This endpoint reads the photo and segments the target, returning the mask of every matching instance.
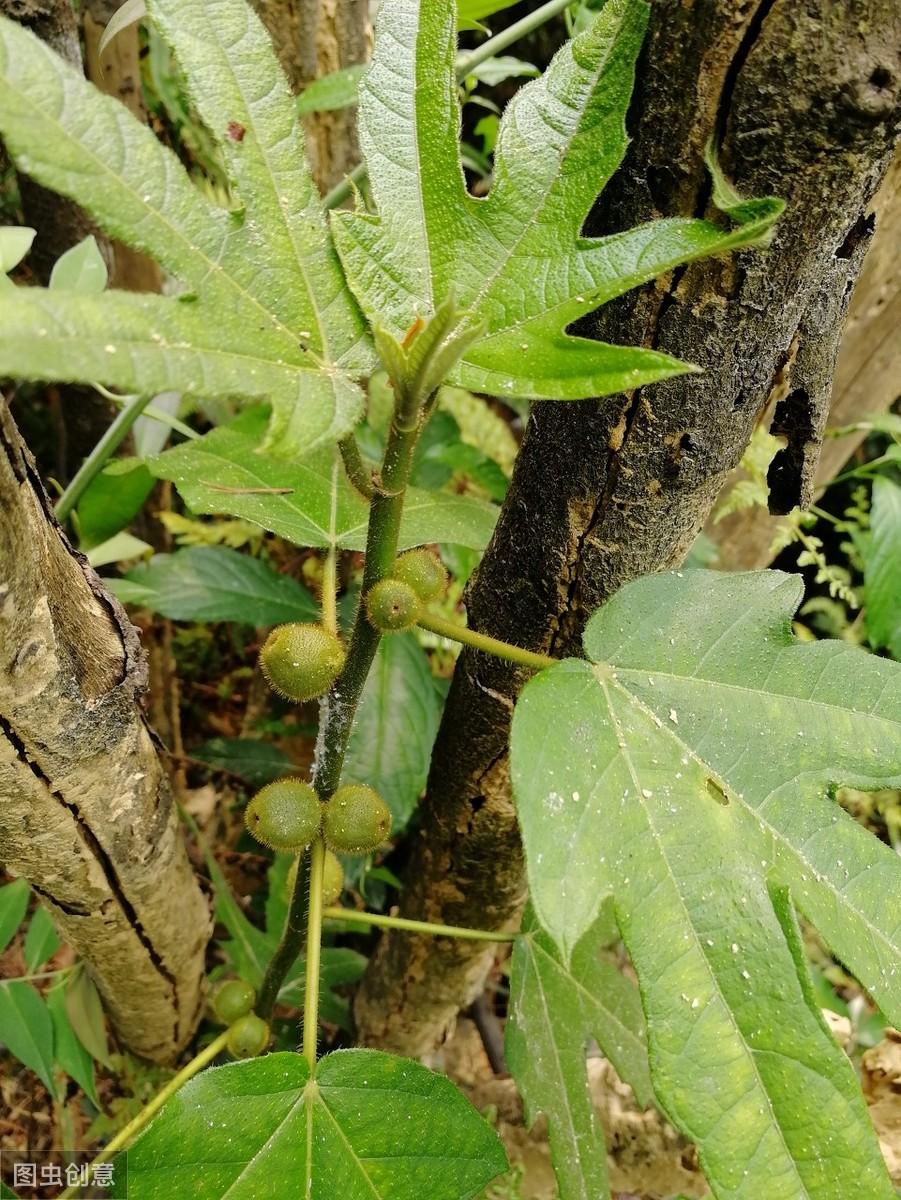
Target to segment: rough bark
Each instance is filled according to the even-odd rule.
[[[901,107],[901,12],[895,0],[656,0],[629,120],[633,141],[624,164],[587,223],[590,234],[613,232],[651,217],[708,213],[711,189],[702,162],[704,144],[716,134],[725,171],[743,193],[781,195],[789,205],[770,249],[690,266],[603,309],[585,328],[606,341],[649,345],[701,364],[706,372],[600,402],[535,405],[494,539],[466,599],[472,626],[537,651],[565,654],[577,648],[585,616],[632,578],[678,564],[702,525],[729,471],[736,466],[772,390],[788,372],[786,422],[791,431],[790,453],[781,459],[780,501],[788,506],[808,482],[825,413],[841,321],[871,232],[864,214],[893,153]],[[523,893],[520,845],[510,796],[506,749],[511,710],[522,676],[509,665],[464,651],[447,702],[402,900],[404,916],[499,929],[517,920]],[[362,1041],[413,1055],[429,1052],[480,984],[491,952],[463,943],[398,934],[383,939],[358,995],[355,1013]]]
[[[188,1041],[199,1019],[203,1000],[204,952],[211,926],[208,904],[188,863],[167,779],[137,702],[147,674],[136,633],[121,608],[59,529],[34,467],[4,403],[0,402],[0,816],[0,858],[12,873],[28,880],[52,915],[64,939],[85,959],[121,1041],[137,1054],[160,1061],[171,1059]]]
[[[840,349],[833,387],[829,423],[833,429],[850,425],[887,411],[901,396],[901,279],[898,269],[898,248],[901,244],[901,155],[897,155],[874,203],[875,233],[851,302]],[[718,567],[731,570],[745,570],[765,567],[772,559],[771,549],[780,525],[764,508],[757,506],[731,515],[720,522],[708,521],[705,532],[718,548]],[[825,441],[817,470],[817,490],[823,490],[844,465],[867,435],[863,431],[832,439]],[[726,496],[744,474],[739,470],[730,475],[722,492]]]

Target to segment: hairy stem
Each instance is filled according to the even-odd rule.
[[[338,787],[349,737],[359,700],[382,636],[369,623],[362,602],[358,609],[344,670],[320,705],[320,728],[313,782],[319,797],[326,802]],[[395,559],[404,500],[420,425],[418,419],[410,422],[408,414],[400,414],[392,425],[381,471],[377,478],[370,509],[362,594],[390,573]],[[321,906],[321,888],[310,887],[311,920],[306,920],[306,896],[309,873],[299,870],[289,913],[279,946],[266,972],[257,1011],[264,1018],[270,1011],[283,981],[302,946],[305,929],[308,940],[319,937],[318,924],[311,919],[314,904]],[[305,1020],[305,1048],[309,1029],[315,1042],[316,1022],[307,1016]],[[311,1012],[308,996],[304,1012]],[[307,961],[308,983],[311,966]]]
[[[457,926],[444,925],[373,913],[362,912],[331,906],[323,909],[323,917],[330,920],[340,921],[384,928],[403,930],[414,933],[496,943],[503,942],[513,942],[519,934],[513,933],[501,933]]]
[[[431,614],[423,614],[417,623],[422,628],[446,638],[525,667],[540,671],[557,664],[560,660],[543,654],[533,652],[478,632]]]
[[[307,925],[307,952],[306,956],[303,1025],[303,1052],[309,1064],[311,1072],[315,1070],[317,1055],[321,954],[321,934],[323,910],[323,881],[326,850],[324,840],[320,837],[313,843],[311,856],[309,903]]]
[[[268,965],[255,1009],[257,1015],[268,1021],[277,999],[280,988],[302,945],[307,925],[307,900],[310,876],[310,856],[304,852],[299,861],[296,881],[279,946]]]
[[[348,478],[352,485],[367,499],[371,499],[374,492],[371,472],[366,465],[363,458],[355,435],[351,433],[339,442],[339,448]]]

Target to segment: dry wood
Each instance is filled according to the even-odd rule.
[[[187,1043],[200,1018],[203,1001],[204,953],[211,926],[209,906],[188,863],[168,780],[137,701],[146,684],[146,669],[137,635],[120,606],[60,531],[35,469],[4,402],[0,401],[0,859],[13,874],[27,879],[51,913],[64,939],[85,959],[121,1041],[138,1055],[168,1061]]]

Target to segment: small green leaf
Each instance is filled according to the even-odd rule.
[[[55,954],[61,943],[53,921],[48,911],[43,905],[39,905],[35,910],[29,925],[24,944],[24,954],[27,971],[32,973]]]
[[[94,237],[90,235],[62,254],[53,267],[49,282],[49,289],[54,290],[74,292],[82,295],[97,295],[105,290],[108,280],[107,268]]]
[[[409,634],[383,639],[362,695],[344,763],[343,778],[345,782],[364,782],[375,788],[385,799],[392,812],[392,833],[398,833],[407,825],[425,785],[442,706],[428,662],[414,635]]]
[[[100,1107],[96,1091],[93,1059],[76,1036],[66,1011],[64,983],[51,987],[46,996],[47,1005],[53,1023],[54,1033],[54,1055],[56,1064],[77,1083],[96,1106]]]
[[[104,471],[97,475],[82,496],[77,508],[78,526],[81,550],[88,550],[107,541],[131,523],[144,504],[155,484],[154,478],[143,463],[131,459],[131,469],[115,473]]]
[[[28,227],[14,226],[0,226],[0,275],[5,275],[16,267],[28,254],[36,234],[36,230]]]
[[[901,660],[901,487],[888,477],[877,477],[874,482],[870,537],[867,542],[864,557],[865,581],[866,623],[869,641],[876,648],[887,647],[896,659]]]
[[[124,578],[141,589],[141,605],[172,619],[188,621],[230,621],[265,626],[295,621],[318,620],[318,608],[309,592],[290,576],[279,574],[264,562],[225,547],[196,546],[157,556],[131,569]]]
[[[57,1095],[53,1074],[53,1026],[46,1006],[42,998],[30,984],[14,981],[0,981],[0,1043],[4,1044],[12,1055],[37,1074],[54,1099]]]
[[[301,546],[326,547],[331,543],[330,527],[333,453],[320,452],[296,463],[273,458],[258,450],[266,421],[262,410],[255,410],[191,443],[172,448],[148,464],[153,474],[173,481],[188,506],[194,513],[230,514],[247,520]],[[408,490],[401,527],[399,549],[445,540],[481,550],[488,543],[497,517],[497,508],[474,498],[413,488]],[[364,550],[369,506],[341,472],[338,477],[336,511],[336,537],[339,548]]]
[[[115,563],[125,563],[152,553],[154,547],[126,531],[121,531],[104,542],[90,548],[86,554],[87,561],[95,569]]]
[[[534,64],[509,56],[497,56],[488,59],[474,67],[470,73],[469,78],[473,78],[489,87],[495,87],[510,78],[533,77],[540,75],[540,71]]]
[[[461,29],[478,28],[483,19],[496,13],[513,7],[519,0],[458,0],[458,25]]]
[[[65,1010],[71,1025],[80,1043],[93,1059],[108,1067],[112,1066],[109,1053],[103,1007],[97,988],[82,962],[67,979],[65,994]]]
[[[30,887],[25,879],[18,879],[0,888],[0,953],[7,947],[24,919],[28,906],[30,895]]]
[[[585,1061],[585,1043],[592,1035],[624,1081],[631,1085],[639,1103],[647,1107],[652,1098],[643,1015],[637,989],[613,965],[599,957],[599,945],[607,923],[603,916],[574,952],[571,967],[566,966],[548,934],[542,932],[530,911],[523,921],[523,934],[514,945],[510,989],[511,1007],[504,1035],[509,1066],[526,1105],[528,1125],[542,1112],[548,1119],[553,1163],[561,1200],[609,1200],[604,1140],[588,1090]]]
[[[304,1057],[285,1053],[205,1071],[181,1090],[129,1152],[129,1183],[132,1200],[169,1200],[173,1196],[195,1196],[199,1200],[257,1200],[262,1196],[305,1196],[312,1200],[426,1200],[458,1200],[475,1195],[506,1168],[506,1157],[497,1136],[450,1081],[415,1062],[368,1050],[349,1050],[327,1055],[318,1063],[313,1081]]]
[[[301,116],[314,112],[338,110],[356,104],[358,99],[358,86],[360,78],[366,69],[366,65],[354,65],[341,69],[315,80],[304,89],[297,99],[297,110]]]
[[[222,768],[243,779],[254,788],[260,788],[278,778],[291,773],[294,762],[285,751],[265,740],[217,737],[191,750],[192,756],[214,767]]]
[[[145,0],[125,0],[113,14],[106,26],[99,42],[98,53],[102,56],[108,46],[117,35],[129,26],[144,19],[146,15],[146,7]]]

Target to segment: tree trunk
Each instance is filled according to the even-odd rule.
[[[315,79],[347,66],[366,62],[370,47],[369,0],[253,0],[254,6],[269,30],[281,62],[296,93]],[[305,118],[308,155],[314,177],[321,190],[327,191],[351,171],[360,158],[356,132],[356,107],[313,114]]]
[[[166,776],[138,704],[146,673],[137,635],[120,606],[64,536],[4,402],[0,401],[0,800],[0,858],[13,874],[26,878],[51,913],[64,939],[84,958],[122,1042],[140,1056],[169,1061],[189,1040],[202,1013],[204,954],[211,927],[209,907],[188,862]]]
[[[901,113],[901,11],[896,0],[656,0],[629,119],[633,140],[624,164],[587,223],[588,234],[611,233],[652,217],[710,214],[711,187],[702,162],[705,143],[715,134],[726,173],[746,195],[779,194],[789,206],[769,249],[693,264],[608,306],[582,329],[606,341],[647,345],[701,364],[706,372],[603,401],[535,405],[496,533],[466,600],[471,626],[538,652],[575,653],[586,616],[630,579],[679,564],[703,523],[728,473],[736,466],[773,388],[783,387],[786,397],[776,412],[789,444],[777,459],[771,482],[776,506],[785,512],[809,493],[846,305],[872,232],[864,213],[892,157]],[[523,897],[522,860],[507,771],[508,722],[523,675],[508,664],[464,650],[447,702],[400,909],[405,917],[499,929],[517,921]],[[476,943],[388,934],[370,964],[355,1006],[362,1041],[413,1056],[429,1052],[481,984],[492,955]]]
[[[901,389],[901,279],[898,268],[898,248],[901,244],[901,155],[897,155],[874,203],[876,226],[872,245],[868,253],[851,303],[836,367],[829,423],[836,428],[858,423],[887,411],[898,400]],[[781,525],[764,508],[755,505],[715,523],[711,518],[705,531],[719,551],[717,567],[730,570],[746,570],[766,567],[772,560],[771,548]],[[865,430],[837,438],[829,438],[824,444],[817,472],[817,487],[824,490],[867,436]],[[727,495],[744,473],[736,471],[728,479],[722,494]]]

